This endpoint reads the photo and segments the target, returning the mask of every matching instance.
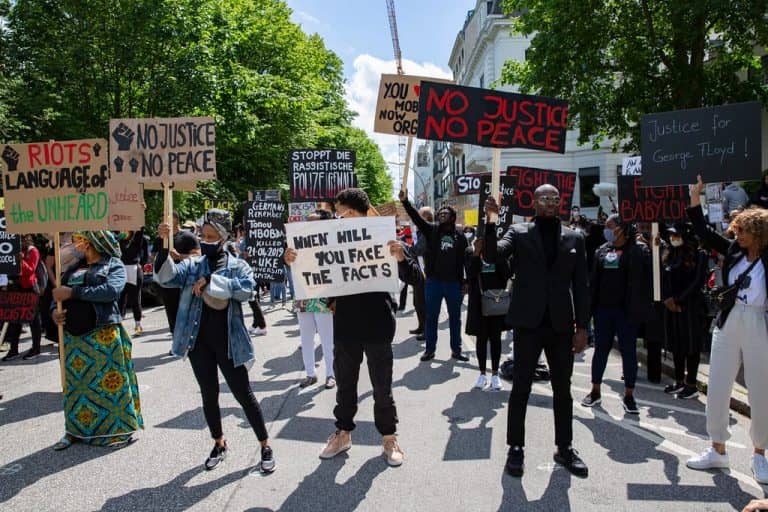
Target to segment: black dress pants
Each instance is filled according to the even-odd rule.
[[[354,418],[358,408],[358,386],[360,367],[365,354],[369,373],[373,388],[375,426],[381,435],[395,435],[398,420],[392,390],[393,353],[391,343],[343,343],[335,342],[334,347],[334,370],[337,383],[337,404],[334,409],[337,430],[353,431],[355,427]]]
[[[417,329],[421,332],[424,332],[425,325],[426,305],[424,283],[422,282],[413,286],[413,303],[416,313],[418,321],[418,325]]]
[[[573,369],[572,334],[566,333],[556,333],[550,326],[542,326],[536,329],[515,329],[513,383],[508,408],[507,443],[511,446],[525,446],[525,420],[528,401],[535,371],[541,352],[545,353],[550,370],[555,424],[555,446],[565,449],[571,445],[572,437],[572,399],[570,388]]]

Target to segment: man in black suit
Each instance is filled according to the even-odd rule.
[[[506,465],[507,472],[514,476],[523,476],[525,415],[535,369],[543,349],[550,367],[555,421],[555,461],[577,476],[587,477],[588,468],[572,447],[572,399],[570,388],[574,360],[572,354],[583,352],[587,342],[586,327],[588,319],[588,281],[584,238],[581,234],[562,226],[559,219],[560,199],[558,190],[550,185],[541,185],[534,193],[536,215],[533,222],[513,225],[497,244],[495,237],[485,237],[485,257],[492,262],[498,255],[510,259],[515,280],[506,322],[514,329],[514,364],[513,385],[509,400],[507,441],[510,447]],[[495,200],[491,197],[485,204],[486,215],[498,214],[499,209]],[[494,224],[486,224],[486,232],[495,228]]]

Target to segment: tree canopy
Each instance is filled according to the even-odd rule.
[[[755,50],[764,49],[768,43],[768,0],[585,0],[577,2],[562,0],[504,0],[504,11],[513,18],[515,32],[533,36],[524,62],[508,61],[504,66],[501,82],[518,85],[522,91],[564,98],[570,102],[571,118],[580,131],[580,142],[595,144],[606,138],[614,139],[616,145],[625,140],[624,150],[638,151],[640,138],[638,124],[643,114],[750,100],[768,101],[767,70]]]
[[[361,182],[372,196],[392,196],[386,166],[377,148],[365,134],[350,128],[354,116],[345,103],[342,63],[318,35],[306,35],[290,18],[291,11],[282,0],[17,0],[13,3],[0,0],[0,14],[5,20],[0,46],[0,130],[5,141],[59,140],[106,136],[109,118],[125,117],[168,117],[210,115],[216,119],[217,169],[220,185],[202,187],[202,191],[188,198],[191,208],[207,194],[244,200],[248,189],[288,188],[287,157],[289,149],[339,143],[343,148],[357,151]]]

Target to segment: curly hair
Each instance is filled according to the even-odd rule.
[[[753,236],[762,251],[768,248],[768,210],[759,207],[753,206],[741,212],[731,221],[730,228],[747,233]]]
[[[371,205],[368,196],[364,190],[357,188],[348,188],[340,191],[337,195],[335,199],[338,204],[341,204],[359,212],[359,213],[366,214]]]

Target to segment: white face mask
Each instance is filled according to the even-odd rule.
[[[671,239],[670,242],[671,246],[676,248],[682,246],[683,244],[684,243],[682,239]]]

